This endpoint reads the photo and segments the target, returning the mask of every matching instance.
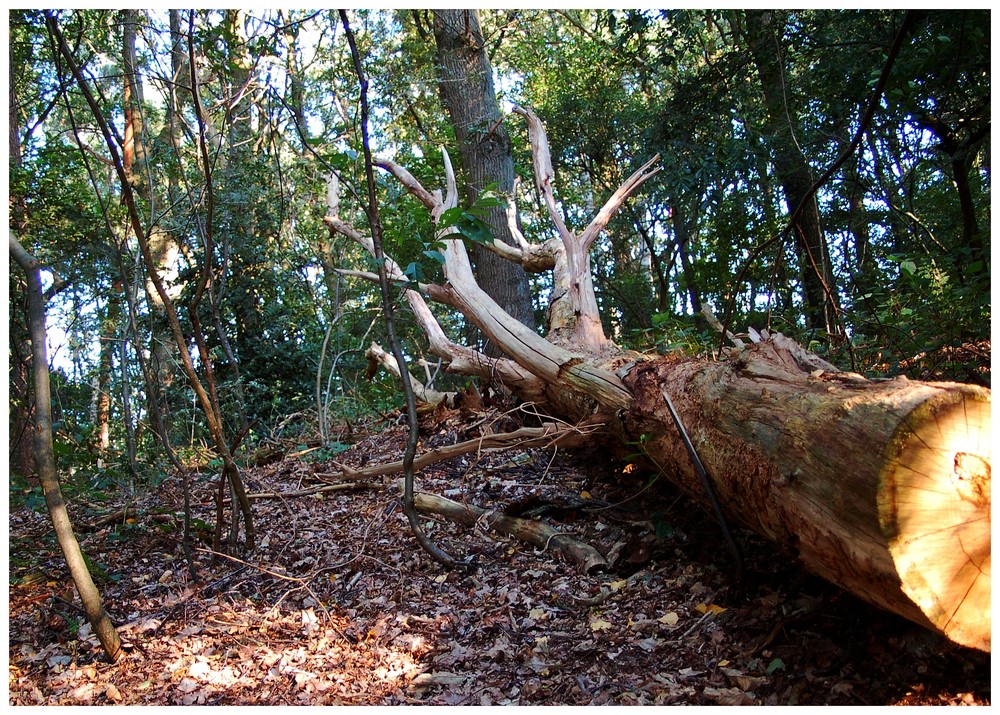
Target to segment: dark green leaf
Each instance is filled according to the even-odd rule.
[[[425,275],[422,268],[418,262],[412,262],[407,265],[403,272],[412,282],[421,282],[425,280]]]
[[[488,244],[492,243],[494,239],[491,228],[486,223],[467,213],[462,216],[462,220],[457,225],[457,229],[465,236],[476,243]]]

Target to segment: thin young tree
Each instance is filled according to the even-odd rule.
[[[188,337],[181,324],[177,307],[157,269],[158,264],[152,253],[149,238],[150,232],[139,211],[137,197],[113,132],[104,113],[65,39],[55,12],[45,11],[46,23],[59,55],[64,59],[99,128],[120,186],[131,229],[137,240],[148,275],[164,307],[172,338],[180,354],[183,369],[202,409],[215,447],[224,465],[219,482],[215,547],[221,547],[220,531],[223,511],[223,496],[228,485],[233,495],[233,530],[230,541],[234,541],[238,514],[242,517],[244,528],[244,548],[249,551],[254,548],[255,536],[251,507],[242,478],[226,437],[209,354],[206,347],[205,337],[197,318],[198,305],[208,286],[211,270],[208,264],[212,259],[211,233],[205,235],[205,249],[199,283],[189,307],[193,338],[198,346],[205,369],[205,381],[199,376],[191,353],[187,346]],[[198,100],[197,66],[194,60],[193,37],[194,11],[189,16],[188,34],[190,78],[199,130],[198,141],[206,183],[205,192],[208,198],[206,224],[211,225],[213,196],[211,170],[205,134],[206,128],[203,111]]]
[[[103,604],[75,535],[59,483],[54,453],[45,307],[40,263],[25,250],[11,230],[9,240],[10,256],[24,272],[27,284],[27,315],[30,334],[32,362],[32,382],[35,405],[34,418],[34,457],[38,476],[59,546],[62,551],[89,622],[109,659],[116,662],[123,654],[121,640]]]

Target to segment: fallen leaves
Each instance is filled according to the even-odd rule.
[[[706,686],[702,693],[704,697],[713,703],[721,705],[729,706],[752,705],[757,704],[753,695],[745,692],[737,688],[717,688],[710,686]]]
[[[704,614],[718,615],[725,612],[727,609],[716,604],[712,604],[698,603],[693,607],[695,611]]]
[[[589,626],[592,631],[596,632],[608,630],[612,629],[612,623],[606,620],[598,618],[590,621]]]
[[[669,612],[657,619],[659,623],[669,626],[675,626],[679,621],[679,615],[675,612]]]
[[[34,545],[33,562],[12,570],[9,683],[11,704],[347,705],[447,704],[837,704],[892,701],[894,684],[878,686],[864,680],[873,672],[895,677],[910,667],[901,647],[869,655],[866,646],[879,640],[869,614],[864,627],[847,634],[842,624],[857,619],[858,604],[837,605],[831,587],[760,577],[770,585],[736,596],[710,554],[715,525],[692,508],[672,517],[671,535],[659,539],[639,500],[625,502],[634,512],[602,511],[598,522],[582,512],[561,514],[551,525],[597,547],[622,570],[583,576],[569,564],[487,530],[428,519],[429,533],[453,554],[476,553],[481,569],[473,574],[443,572],[414,545],[404,516],[386,492],[353,493],[255,502],[260,547],[245,570],[199,553],[202,586],[189,583],[178,544],[140,519],[122,541],[112,529],[89,535],[88,554],[126,576],[103,591],[123,638],[143,646],[114,667],[96,660],[100,651],[86,622],[47,594],[62,590],[57,556],[43,550],[44,519],[22,510],[10,516],[12,538]],[[422,472],[420,488],[491,509],[532,496],[554,501],[562,493],[600,503],[624,500],[638,492],[596,481],[560,457],[529,455],[516,461],[484,453]],[[989,660],[964,653],[921,660],[920,667],[969,674],[969,680],[911,691],[908,703],[988,702]],[[312,473],[287,460],[246,474],[269,491],[293,491]],[[399,433],[389,429],[370,440],[371,464],[398,456]],[[67,623],[58,633],[46,626],[55,615]],[[457,435],[434,434],[444,443]]]
[[[106,686],[105,693],[106,698],[113,702],[118,703],[122,701],[124,696],[122,694],[114,683],[110,683]]]

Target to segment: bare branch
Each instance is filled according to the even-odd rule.
[[[512,111],[525,117],[528,123],[529,139],[532,149],[533,165],[536,187],[545,202],[552,220],[559,234],[563,239],[572,238],[573,234],[566,226],[557,207],[552,186],[554,171],[546,133],[543,125],[536,115],[529,109],[518,106],[514,106]]]
[[[543,399],[545,386],[543,382],[512,360],[490,358],[484,354],[449,340],[421,294],[425,293],[438,302],[462,309],[462,303],[450,287],[422,283],[417,285],[420,293],[412,289],[405,291],[405,296],[418,323],[427,336],[431,353],[444,359],[448,365],[448,372],[479,377],[489,381],[496,380],[516,392]],[[342,220],[328,216],[324,220],[328,227],[354,241],[375,256],[372,239]],[[409,279],[391,257],[384,255],[387,278],[396,283],[410,283]],[[377,274],[361,271],[338,269],[341,274],[357,277],[374,282],[379,282]],[[456,244],[465,252],[461,241],[449,238],[446,244]],[[456,256],[449,260],[452,265],[461,265],[461,257]],[[453,245],[453,252],[459,250]],[[464,260],[468,266],[467,255]],[[496,312],[503,312],[497,307]]]
[[[661,171],[662,167],[651,168],[662,158],[658,154],[632,174],[622,185],[607,201],[585,230],[578,237],[583,251],[588,251],[600,233],[626,200],[648,180]]]
[[[458,195],[457,184],[454,169],[449,155],[446,149],[442,148],[443,159],[446,176],[446,187],[447,191],[443,206],[445,210],[458,206]]]
[[[388,171],[392,174],[415,196],[433,213],[441,205],[441,201],[428,192],[413,175],[401,166],[388,159],[381,158],[374,161],[375,165]]]
[[[334,270],[339,274],[348,277],[359,278],[378,285],[379,278],[376,273],[351,269],[346,269],[338,268]],[[388,280],[405,286],[410,282],[408,278],[404,276],[396,276],[390,275]],[[427,292],[429,284],[418,283],[416,287],[423,292]]]
[[[373,341],[365,353],[365,357],[369,362],[369,367],[366,377],[369,379],[374,376],[378,366],[382,366],[398,379],[400,378],[400,368],[394,357]],[[450,405],[454,404],[456,392],[440,392],[429,388],[411,374],[410,378],[417,400],[423,403],[435,406],[443,402]]]
[[[331,172],[328,176],[327,181],[327,208],[326,217],[333,219],[339,218],[339,208],[340,204],[339,191],[339,178],[335,172]]]
[[[520,177],[516,177],[514,183],[512,192],[508,198],[506,213],[507,223],[511,234],[522,249],[529,250],[530,245],[519,228],[517,220],[516,195],[520,182]]]
[[[494,367],[505,371],[504,379],[519,378],[525,388],[550,399],[565,400],[589,396],[602,405],[620,409],[631,405],[632,397],[614,372],[589,364],[584,354],[555,345],[507,314],[477,283],[464,242],[453,225],[438,232],[438,239],[443,243],[444,265],[448,286],[426,286],[432,299],[456,307],[514,362],[496,361]],[[591,280],[587,254],[580,249],[580,242],[559,220],[556,224],[562,227],[562,244],[554,240],[525,252],[515,248],[505,253],[522,264],[555,267],[562,295],[568,293],[571,305],[559,309],[560,315],[569,316],[564,325],[573,327],[583,347],[600,351],[610,345],[602,330]],[[447,340],[421,297],[413,291],[407,291],[407,298],[425,328],[429,327],[435,334],[429,333],[433,353],[451,361],[450,370],[481,375],[484,356]],[[390,172],[429,209],[436,224],[444,211],[457,201],[453,169],[448,154],[444,153],[448,197],[443,201],[438,192],[430,193],[404,168],[388,160],[382,160],[377,164]],[[551,190],[551,164],[541,123],[528,109],[519,111],[529,118],[539,150],[534,154],[541,184],[547,187],[551,210],[556,208]],[[344,222],[328,217],[326,224],[372,250],[372,241]],[[636,174],[636,186],[644,180],[644,170]],[[391,259],[385,257],[387,273],[393,273]],[[459,371],[457,364],[459,355],[466,358]],[[565,386],[569,386],[576,397],[567,397]]]
[[[437,515],[468,526],[484,524],[493,531],[515,537],[545,551],[549,550],[578,565],[582,572],[588,574],[609,567],[606,558],[593,547],[540,521],[524,519],[458,502],[439,496],[420,492],[415,498],[416,509],[424,513]]]

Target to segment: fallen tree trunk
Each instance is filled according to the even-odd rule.
[[[733,520],[774,541],[793,546],[806,568],[873,604],[940,632],[961,644],[990,651],[990,595],[990,391],[978,387],[948,383],[916,383],[903,378],[876,383],[852,374],[804,370],[781,341],[769,340],[747,347],[726,361],[662,360],[639,364],[624,377],[636,400],[621,422],[625,436],[645,435],[645,450],[686,493],[705,503],[705,494],[668,413],[663,392],[667,388],[711,476],[722,508]]]
[[[529,330],[498,307],[477,285],[462,241],[453,226],[439,231],[446,284],[423,284],[405,293],[416,318],[449,371],[488,379],[517,397],[564,419],[603,422],[622,441],[643,444],[647,456],[687,493],[704,502],[707,498],[667,409],[666,389],[707,468],[725,515],[765,537],[795,547],[806,567],[867,601],[941,633],[963,645],[990,651],[990,483],[991,453],[990,390],[968,385],[869,380],[839,371],[781,335],[766,336],[750,346],[739,345],[718,362],[678,355],[651,357],[620,349],[603,335],[590,280],[587,252],[616,209],[656,171],[649,162],[634,173],[578,235],[569,230],[560,216],[552,188],[554,174],[543,126],[528,109],[514,109],[528,120],[534,159],[535,184],[560,238],[535,247],[515,232],[518,245],[493,249],[530,270],[554,270],[548,340]],[[458,309],[506,354],[495,359],[448,341],[422,296]],[[386,160],[380,163],[429,209],[434,222],[457,203],[453,172],[445,152],[446,194],[428,192],[405,169]],[[371,240],[333,215],[327,225],[370,248]],[[392,279],[412,288],[397,263],[386,261]]]

